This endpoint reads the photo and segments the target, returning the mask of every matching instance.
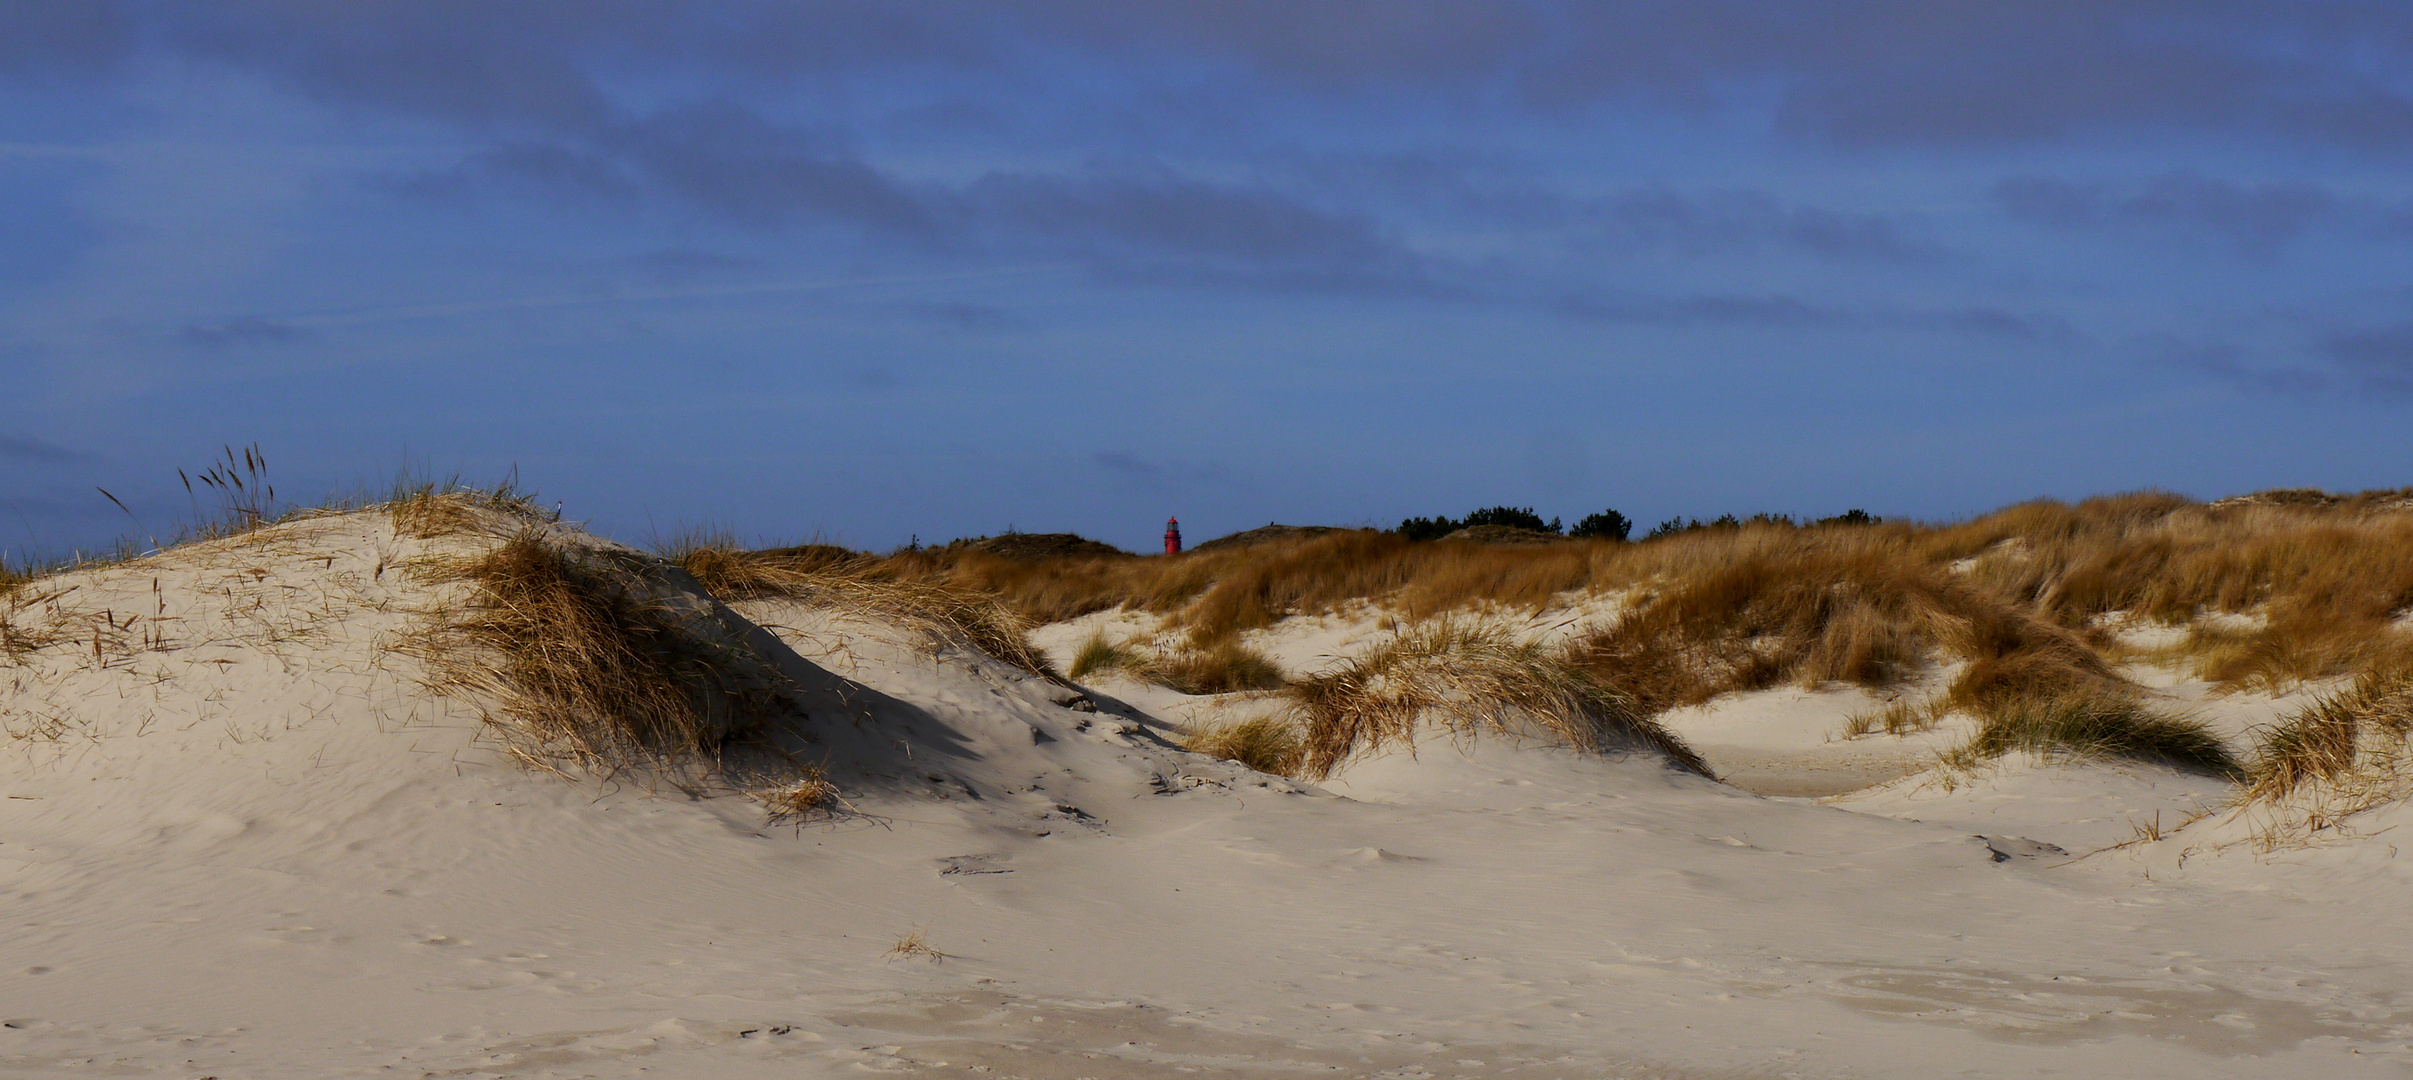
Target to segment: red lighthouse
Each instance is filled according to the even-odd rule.
[[[1165,554],[1169,555],[1180,554],[1182,541],[1177,518],[1169,518],[1164,535]]]

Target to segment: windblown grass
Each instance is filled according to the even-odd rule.
[[[1192,733],[1181,741],[1182,747],[1193,752],[1239,763],[1257,771],[1286,776],[1296,775],[1301,768],[1305,748],[1299,732],[1292,724],[1279,717],[1267,716],[1207,727]]]
[[[1169,650],[1144,644],[1109,642],[1101,629],[1079,646],[1069,670],[1075,679],[1117,670],[1139,680],[1157,683],[1185,694],[1200,695],[1280,689],[1286,682],[1283,672],[1270,658],[1230,637],[1198,644],[1195,640]]]
[[[569,549],[532,527],[482,554],[435,567],[432,576],[473,585],[473,596],[464,609],[445,613],[414,642],[414,649],[433,663],[438,689],[472,692],[495,705],[490,719],[507,751],[529,765],[560,771],[566,766],[608,771],[634,766],[670,764],[710,753],[727,733],[776,703],[776,693],[760,679],[737,676],[745,661],[733,643],[700,634],[694,614],[676,611],[657,596],[659,565],[633,555]]]
[[[1965,744],[1945,755],[1946,764],[1967,769],[2017,751],[2047,757],[2108,758],[2155,762],[2224,777],[2241,777],[2244,771],[2224,742],[2200,721],[2157,711],[2129,692],[2072,690],[2054,693],[2002,697],[1985,702],[1978,729]]]
[[[2284,721],[2264,731],[2249,769],[2249,786],[2234,810],[2251,821],[2250,842],[2265,851],[2311,843],[2323,832],[2344,833],[2356,815],[2413,797],[2413,668],[2398,664],[2368,670],[2345,690],[2320,697]]]
[[[1420,728],[1430,722],[1460,737],[1486,733],[1515,737],[1540,736],[1580,750],[1601,751],[1633,746],[1658,753],[1679,767],[1707,776],[1709,767],[1678,738],[1654,722],[1628,695],[1588,674],[1558,650],[1515,639],[1501,630],[1442,622],[1411,630],[1329,672],[1295,682],[1287,690],[1291,719],[1302,736],[1301,773],[1321,779],[1355,757],[1394,745],[1413,749]]]
[[[2376,789],[2413,782],[2407,770],[2407,739],[2413,732],[2413,670],[2402,666],[2365,673],[2346,690],[2321,697],[2286,720],[2264,732],[2250,769],[2249,801],[2278,802],[2315,788]]]
[[[2404,491],[2313,499],[2282,492],[2204,505],[2169,496],[2132,496],[2078,504],[2030,504],[1936,533],[1937,550],[1975,558],[1970,580],[2067,627],[2108,612],[2128,612],[2174,625],[2191,625],[2206,614],[2259,615],[2256,629],[2197,629],[2185,650],[2198,655],[2201,674],[2233,689],[2286,690],[2306,680],[2351,673],[2408,652],[2409,642],[2396,621],[2413,603],[2413,513],[2403,512]]]
[[[383,507],[390,516],[397,533],[418,539],[432,538],[549,519],[550,515],[538,508],[533,495],[518,491],[509,480],[489,487],[470,487],[455,479],[441,482],[422,481],[406,476],[396,481],[393,491],[367,505]]]
[[[816,544],[758,551],[741,551],[725,538],[712,537],[700,542],[681,542],[664,552],[724,604],[774,598],[857,613],[921,633],[934,644],[967,647],[1045,678],[1062,680],[1048,660],[1028,639],[1028,620],[993,596],[939,580],[899,578],[869,557],[834,546]]]

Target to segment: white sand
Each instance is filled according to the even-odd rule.
[[[40,584],[11,618],[101,631],[101,653],[58,645],[0,669],[0,719],[45,736],[0,744],[0,1076],[762,1076],[1295,1077],[2401,1076],[2413,1061],[2406,867],[2384,834],[2271,856],[2205,850],[2217,818],[2160,842],[2072,860],[2159,811],[2167,825],[2225,795],[2219,784],[2150,768],[2012,766],[1949,791],[1916,777],[1828,804],[1758,796],[1658,766],[1489,741],[1367,761],[1314,790],[1172,750],[1149,721],[1058,707],[1067,690],[972,655],[924,656],[901,631],[770,604],[745,609],[787,643],[808,718],[795,732],[863,813],[832,824],[769,827],[751,801],[634,781],[571,783],[510,768],[479,740],[474,708],[425,693],[417,664],[388,646],[440,594],[394,569],[427,548],[356,516]],[[1862,695],[1775,691],[1670,718],[1713,758],[1816,761]],[[915,930],[946,959],[898,959],[889,949]],[[1328,653],[1349,646],[1345,628],[1299,634]],[[2276,705],[2210,703],[2239,716]]]

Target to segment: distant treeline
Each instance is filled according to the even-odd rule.
[[[1502,505],[1473,511],[1459,519],[1445,516],[1405,518],[1392,532],[1409,540],[1433,540],[1470,527],[1493,525],[1579,538],[1596,538],[1618,541],[1630,539],[1633,521],[1613,508],[1587,515],[1568,529],[1557,516],[1545,521],[1531,508]],[[1766,525],[1786,528],[1873,525],[1883,520],[1858,508],[1826,518],[1796,520],[1789,515],[1760,513],[1744,519],[1730,514],[1705,522],[1697,518],[1672,518],[1662,522],[1644,535],[1645,540],[1703,530],[1738,529],[1746,525]]]

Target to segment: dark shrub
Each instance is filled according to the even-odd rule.
[[[1416,541],[1426,541],[1438,539],[1463,527],[1463,523],[1445,516],[1431,518],[1417,517],[1405,519],[1394,532],[1405,539]]]
[[[1623,542],[1630,534],[1633,524],[1626,516],[1612,509],[1585,516],[1568,531],[1568,535],[1577,538],[1594,537]]]
[[[1461,523],[1464,527],[1496,525],[1549,533],[1561,532],[1561,523],[1555,518],[1546,523],[1530,508],[1519,508],[1504,506],[1496,506],[1471,512]]]
[[[1702,528],[1704,524],[1697,519],[1690,519],[1675,517],[1662,522],[1656,526],[1646,535],[1645,539],[1656,539]]]

